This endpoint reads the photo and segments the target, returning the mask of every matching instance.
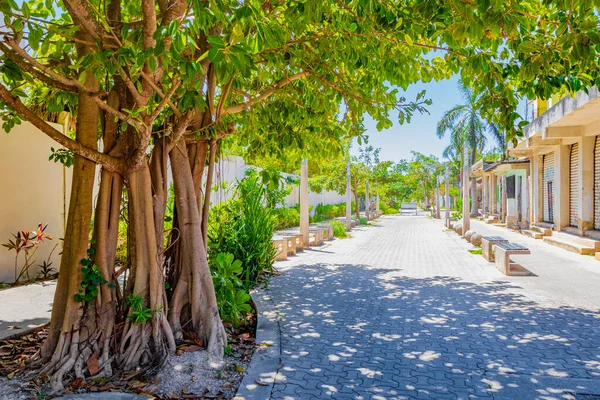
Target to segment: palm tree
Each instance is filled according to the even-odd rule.
[[[486,124],[481,118],[476,107],[477,98],[470,87],[466,86],[460,79],[459,87],[464,103],[456,106],[445,112],[441,119],[438,123],[436,133],[439,138],[443,138],[447,132],[450,134],[450,145],[444,150],[444,157],[455,157],[460,154],[461,164],[469,161],[463,159],[464,145],[468,146],[471,150],[470,165],[476,162],[477,150],[481,151],[485,148],[486,138],[485,134],[486,128]],[[472,177],[471,188],[471,196],[472,200],[471,209],[471,214],[476,216],[478,208],[475,200],[476,196],[476,180]],[[461,180],[467,178],[461,176]]]
[[[501,130],[500,126],[497,124],[489,124],[488,129],[494,139],[498,145],[502,155],[500,160],[505,160],[507,155],[507,142],[505,132]]]

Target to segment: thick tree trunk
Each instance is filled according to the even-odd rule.
[[[83,363],[97,346],[98,335],[95,328],[97,323],[91,318],[84,318],[84,304],[75,301],[75,296],[81,288],[82,276],[81,260],[87,258],[90,225],[93,206],[93,192],[95,173],[95,163],[76,155],[73,167],[73,175],[67,224],[64,241],[58,282],[53,304],[49,335],[40,352],[43,360],[49,360],[43,370],[52,375],[52,385],[54,390],[62,389],[64,375],[74,370],[77,377],[82,376]],[[99,120],[99,111],[97,106],[88,95],[80,93],[78,99],[78,107],[76,133],[76,140],[89,148],[96,149]],[[98,90],[98,82],[91,72],[87,72],[86,87],[94,91]],[[87,50],[81,46],[77,46],[80,55],[87,54]],[[81,39],[86,35],[78,33]]]
[[[352,191],[355,201],[355,211],[357,218],[360,218],[360,207],[358,195],[357,191]]]
[[[208,167],[206,184],[204,194],[204,200],[201,217],[201,224],[202,240],[204,244],[206,252],[207,246],[208,216],[210,205],[210,201],[211,195],[214,176],[215,161],[218,142],[215,138],[210,143],[210,150],[209,163]]]
[[[224,347],[227,343],[227,336],[222,324],[219,314],[202,231],[202,223],[197,206],[196,189],[185,146],[182,142],[174,148],[170,154],[175,190],[175,199],[178,212],[177,217],[180,231],[179,262],[179,277],[175,285],[169,315],[169,321],[177,338],[182,338],[182,313],[184,309],[188,308],[192,331],[196,336],[203,339],[211,356],[218,360],[222,359]]]
[[[150,368],[160,366],[165,359],[168,353],[175,351],[175,343],[173,335],[166,318],[167,307],[162,267],[158,262],[158,249],[154,218],[154,210],[150,172],[148,165],[144,162],[140,167],[127,173],[126,177],[129,199],[129,211],[131,263],[132,296],[142,298],[140,309],[134,309],[130,298],[128,304],[129,308],[120,346],[119,355],[119,366],[124,370],[135,370],[139,368]],[[151,312],[151,318],[136,318],[136,313],[142,310]]]

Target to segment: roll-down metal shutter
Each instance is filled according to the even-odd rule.
[[[578,219],[579,197],[578,191],[579,183],[579,147],[577,142],[571,146],[570,163],[570,178],[569,182],[570,188],[570,225],[574,227],[578,227]]]
[[[594,176],[594,230],[600,230],[600,136],[596,136],[595,147],[595,153]]]
[[[543,218],[545,222],[553,223],[554,221],[553,215],[554,197],[553,180],[554,182],[554,168],[555,164],[554,159],[554,153],[550,153],[543,156]]]

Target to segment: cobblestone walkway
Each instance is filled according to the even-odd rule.
[[[454,233],[446,232],[440,224],[424,217],[395,216],[382,218],[375,226],[356,231],[352,240],[339,240],[318,250],[312,250],[276,266],[285,273],[271,280],[268,290],[280,315],[282,355],[277,380],[272,393],[272,399],[316,399],[331,398],[376,399],[419,398],[493,398],[497,399],[600,398],[600,313],[596,310],[575,307],[567,301],[530,295],[515,279],[508,280],[479,256],[470,255]],[[600,295],[594,292],[578,294],[597,298],[600,305]],[[599,273],[593,275],[600,290],[600,262]],[[520,278],[532,280],[545,278],[537,276]]]

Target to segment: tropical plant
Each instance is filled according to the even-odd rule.
[[[15,252],[14,271],[14,278],[15,282],[19,282],[24,277],[28,280],[30,280],[29,269],[34,265],[35,261],[34,257],[41,244],[46,240],[54,240],[51,236],[46,233],[47,225],[39,223],[36,231],[23,230],[13,234],[13,238],[2,244],[3,247]],[[21,252],[23,255],[23,263],[19,269],[19,260]]]
[[[334,231],[334,236],[338,238],[346,238],[347,236],[347,229],[346,225],[342,222],[337,220],[333,220],[330,224],[332,227]]]
[[[275,255],[275,250],[272,245],[272,237],[275,226],[275,220],[272,208],[266,206],[267,201],[267,189],[256,171],[248,170],[246,176],[237,184],[236,197],[226,203],[213,213],[213,221],[210,225],[209,234],[209,254],[211,263],[215,263],[215,257],[222,253],[231,255],[242,263],[242,270],[240,278],[246,291],[255,286],[263,272],[271,272]]]
[[[464,103],[456,106],[445,112],[437,125],[436,133],[439,138],[443,138],[448,132],[450,135],[450,144],[444,151],[444,157],[449,158],[460,158],[462,166],[466,161],[471,165],[476,162],[477,155],[477,151],[483,151],[487,139],[485,134],[487,125],[480,115],[477,94],[460,79],[458,86]],[[471,188],[472,192],[471,197],[476,199],[476,179],[472,177]],[[464,151],[466,145],[470,150],[470,160],[464,160]],[[477,214],[477,204],[474,202],[470,213]]]
[[[251,306],[249,305],[250,297],[240,278],[243,274],[242,260],[235,260],[234,254],[226,253],[220,253],[212,258],[211,267],[211,273],[217,296],[217,301],[221,317],[224,321],[231,322],[235,326],[239,326],[243,316],[251,311]]]

